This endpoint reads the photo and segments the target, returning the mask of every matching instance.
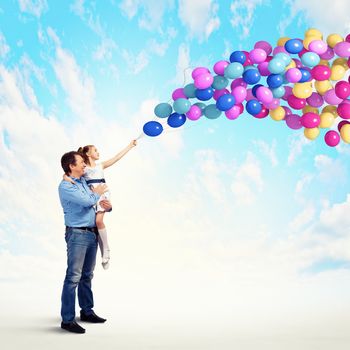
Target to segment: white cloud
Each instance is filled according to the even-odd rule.
[[[220,20],[217,14],[219,7],[218,2],[211,0],[195,0],[191,1],[179,0],[179,17],[180,19],[188,29],[189,33],[191,37],[197,37],[201,40],[206,39],[211,35],[211,33],[218,29],[220,25]]]
[[[272,166],[274,166],[278,165],[278,161],[276,153],[276,140],[273,140],[271,145],[261,140],[255,140],[257,141],[253,141],[253,142],[257,147],[261,153],[267,157],[270,161]]]
[[[0,30],[0,58],[4,59],[6,57],[10,50],[10,48],[7,44],[6,39],[2,32]]]
[[[337,159],[333,159],[325,155],[320,154],[315,157],[315,165],[318,171],[318,175],[321,181],[324,182],[333,183],[335,178],[337,180],[337,184],[345,182],[346,177],[345,170],[344,166],[341,161]]]
[[[189,46],[184,43],[183,43],[179,45],[178,53],[178,57],[176,67],[176,72],[175,83],[182,86],[187,84],[191,82],[192,81],[191,74],[192,69],[190,69],[190,51]]]
[[[101,43],[97,48],[93,54],[93,58],[96,60],[103,60],[108,59],[109,61],[112,57],[112,51],[117,48],[115,41],[109,38],[104,38]]]
[[[85,12],[84,4],[84,0],[75,0],[75,1],[70,7],[71,11],[78,15],[79,17],[83,17]]]
[[[232,13],[231,23],[234,28],[238,28],[240,31],[240,37],[243,39],[247,38],[254,23],[254,14],[256,7],[262,4],[264,2],[261,0],[254,0],[248,1],[240,0],[236,0],[232,2],[230,9]]]
[[[136,75],[138,74],[145,69],[148,65],[150,60],[149,55],[146,50],[141,50],[136,56],[132,53],[125,49],[122,50],[122,55],[128,67],[128,69],[132,74]]]
[[[39,18],[42,14],[48,10],[47,0],[19,0],[20,11],[31,14]]]
[[[312,204],[309,204],[289,223],[289,231],[295,232],[299,232],[304,226],[311,223],[314,219],[316,212],[316,210]]]
[[[310,141],[307,139],[305,137],[300,131],[296,130],[296,134],[291,136],[289,144],[289,152],[288,159],[287,161],[288,165],[292,165],[299,155],[302,153],[304,146],[310,144]]]

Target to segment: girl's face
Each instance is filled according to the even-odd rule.
[[[88,151],[87,156],[94,160],[98,160],[99,158],[99,153],[96,147],[95,146],[91,146],[93,147],[90,147],[89,152]]]

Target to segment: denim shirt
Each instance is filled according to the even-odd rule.
[[[94,206],[100,198],[99,194],[92,192],[88,186],[84,177],[79,178],[71,178],[74,180],[75,184],[62,180],[58,187],[60,200],[64,214],[64,221],[66,226],[75,227],[95,227],[95,211]]]

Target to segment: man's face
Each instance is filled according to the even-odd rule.
[[[84,170],[86,166],[82,157],[78,155],[75,155],[76,165],[70,165],[71,170],[72,174],[73,175],[78,178],[79,178],[84,175]]]

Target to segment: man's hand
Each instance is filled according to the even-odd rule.
[[[101,195],[105,192],[108,191],[108,188],[106,184],[99,184],[99,185],[93,188],[92,190],[93,192],[98,194]]]
[[[112,208],[111,202],[108,200],[101,200],[99,204],[101,205],[101,207],[107,211],[110,211]]]

